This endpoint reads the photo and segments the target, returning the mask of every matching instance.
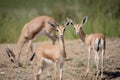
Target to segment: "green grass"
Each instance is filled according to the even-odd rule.
[[[28,0],[20,0],[22,1],[16,0],[12,0],[8,1],[4,0],[0,0],[1,4],[0,2],[0,43],[7,43],[5,42],[12,43],[18,42],[17,41],[20,35],[21,30],[25,23],[26,23],[36,17],[42,15],[48,15],[53,17],[57,20],[59,24],[63,23],[67,17],[71,17],[74,21],[76,23],[80,23],[82,19],[84,16],[88,16],[88,20],[86,24],[84,26],[84,31],[89,34],[89,33],[100,32],[104,34],[108,37],[120,37],[120,0]],[[77,36],[76,36],[75,32],[72,26],[69,26],[65,33],[65,39],[75,39],[79,37]],[[44,37],[42,37],[38,39],[35,41],[39,41],[48,40],[48,38]]]

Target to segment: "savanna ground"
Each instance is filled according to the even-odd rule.
[[[70,40],[65,41],[67,56],[68,59],[72,59],[70,61],[66,61],[64,66],[63,79],[64,80],[93,80],[95,76],[95,69],[96,71],[94,60],[93,53],[91,59],[91,69],[90,73],[87,78],[84,78],[85,72],[86,74],[87,62],[87,54],[88,56],[87,48],[85,44],[81,42],[81,40],[77,39],[79,40]],[[12,48],[16,45],[12,44],[0,44],[0,76],[0,80],[33,80],[33,66],[35,65],[31,65],[26,67],[12,68],[12,65],[5,51],[5,48],[9,45],[10,48]],[[105,59],[105,63],[104,74],[105,80],[120,80],[120,39],[118,38],[108,38],[106,39],[107,43]],[[41,75],[42,80],[53,80],[53,77],[48,78],[46,74],[46,72],[42,72],[44,73]],[[42,42],[38,42],[40,43],[34,43],[34,48],[38,45],[42,44]],[[23,54],[22,55],[21,61],[24,61],[25,55]],[[53,75],[53,69],[51,69],[47,68],[51,71],[52,76]],[[26,52],[23,49],[23,53]],[[45,41],[44,43],[46,43]]]

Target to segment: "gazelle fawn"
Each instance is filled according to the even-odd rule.
[[[58,38],[55,33],[56,28],[57,24],[56,20],[54,18],[47,16],[40,16],[36,18],[35,18],[31,21],[25,24],[21,32],[21,34],[17,43],[13,50],[12,52],[12,50],[8,48],[6,49],[7,53],[13,63],[14,61],[16,65],[17,63],[18,65],[20,57],[22,48],[24,47],[25,43],[27,43],[27,52],[26,50],[27,54],[26,63],[28,62],[28,55],[29,53],[33,53],[32,41],[38,37],[40,36],[38,35],[44,35],[50,38],[51,39],[53,44],[55,44],[56,39],[58,39]],[[51,25],[47,23],[49,22],[55,25],[56,26],[51,26]]]
[[[84,24],[85,24],[87,20],[87,16],[86,18],[85,16],[80,24],[74,24],[74,22],[70,23],[73,25],[77,35],[79,35],[80,39],[86,44],[87,44],[88,48],[88,64],[86,77],[88,75],[89,71],[90,58],[91,52],[91,50],[92,48],[95,54],[95,55],[94,58],[95,56],[95,61],[97,69],[96,78],[98,77],[99,73],[99,68],[101,65],[101,79],[103,76],[103,71],[104,61],[105,47],[106,45],[105,36],[101,33],[85,34],[83,30],[84,29],[82,29]],[[100,64],[100,60],[101,58],[101,62]]]
[[[59,37],[59,42],[58,46],[56,43],[56,45],[48,44],[39,45],[35,50],[35,58],[37,62],[37,66],[35,66],[35,69],[34,74],[35,80],[39,80],[39,77],[43,71],[46,66],[46,64],[53,64],[54,66],[54,80],[58,80],[57,75],[57,69],[59,65],[60,79],[61,80],[62,80],[63,68],[64,62],[66,58],[66,54],[64,40],[64,33],[65,29],[68,24],[67,22],[65,25],[57,27],[53,24],[49,22],[50,25],[57,28],[58,33]]]

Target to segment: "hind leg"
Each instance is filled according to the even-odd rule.
[[[96,80],[98,79],[99,73],[99,61],[100,59],[97,51],[93,51],[95,52],[95,62],[97,70],[96,75]]]
[[[101,60],[101,78],[103,78],[103,74],[104,62],[104,56],[105,52],[103,48],[101,56],[102,59]]]
[[[43,71],[43,70],[41,66],[39,66],[35,69],[34,76],[34,80],[39,80],[39,78],[41,74]]]
[[[40,80],[40,76],[42,73],[44,69],[44,64],[41,60],[40,63],[39,61],[36,67],[35,65],[34,72],[34,80]]]
[[[85,76],[86,78],[88,74],[89,74],[89,72],[90,68],[89,70],[90,63],[90,59],[91,51],[91,47],[89,47],[88,50],[88,63],[87,68],[87,72]]]

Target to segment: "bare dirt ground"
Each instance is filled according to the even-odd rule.
[[[90,73],[87,78],[84,78],[85,72],[86,74],[87,64],[87,59],[88,53],[87,46],[79,39],[77,40],[75,40],[65,41],[67,56],[68,59],[72,59],[70,61],[66,61],[64,66],[63,79],[64,80],[94,80],[95,74],[95,69],[96,71],[94,60],[94,54],[92,54],[91,59],[91,64],[90,69],[91,67]],[[11,62],[10,62],[8,57],[5,51],[5,48],[9,45],[10,48],[12,48],[16,45],[12,44],[0,44],[0,80],[33,80],[33,74],[34,68],[33,70],[34,65],[27,66],[25,67],[13,68]],[[106,53],[105,58],[105,62],[104,75],[105,79],[103,80],[120,80],[120,40],[119,38],[111,39],[107,38]],[[53,80],[53,76],[52,77],[48,78],[46,74],[46,72],[42,72],[44,73],[41,76],[42,80]],[[36,45],[39,45],[47,42],[41,42],[39,43],[34,43],[34,47],[35,49]],[[22,54],[21,62],[23,60],[24,62],[25,55]],[[50,70],[50,71],[52,75],[53,75],[53,69]],[[49,43],[51,43],[50,40]],[[23,52],[24,54],[24,49]]]

